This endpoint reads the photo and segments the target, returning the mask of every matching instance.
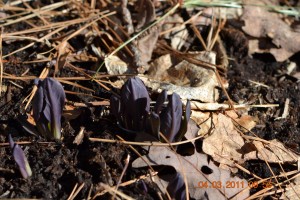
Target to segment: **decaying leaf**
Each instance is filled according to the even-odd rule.
[[[237,125],[242,127],[242,131],[247,132],[253,128],[255,127],[256,123],[257,122],[255,122],[253,117],[249,115],[244,115],[239,118],[236,118],[235,120],[237,124]]]
[[[190,99],[199,100],[203,102],[215,102],[219,95],[215,87],[219,86],[216,76],[213,70],[204,68],[188,62],[184,60],[177,64],[178,65],[173,66],[175,59],[168,56],[164,56],[157,61],[157,63],[163,63],[163,61],[167,61],[167,64],[159,65],[152,64],[149,70],[149,77],[139,77],[144,81],[145,85],[149,87],[153,90],[157,92],[164,89],[171,93],[175,92],[175,93],[179,94],[182,99]],[[212,52],[194,52],[196,58],[200,60],[215,64],[216,55]]]
[[[239,133],[235,130],[235,126],[230,118],[222,114],[214,115],[213,114],[211,135],[204,139],[202,148],[205,153],[212,156],[214,160],[218,162],[229,166],[234,167],[232,160],[240,162],[243,162],[242,154],[240,150],[244,144],[244,140]]]
[[[294,200],[298,200],[300,197],[300,180],[299,176],[297,177],[292,181],[290,183],[285,190],[285,193],[282,194],[281,199]]]
[[[290,28],[290,26],[281,19],[279,14],[269,12],[264,6],[244,6],[244,11],[241,19],[245,21],[245,25],[243,28],[244,31],[251,36],[258,38],[269,38],[273,41],[271,42],[277,47],[268,49],[268,50],[275,58],[279,62],[284,61],[300,50],[300,33]],[[257,49],[258,53],[261,52],[265,52],[265,50],[261,50]],[[254,49],[258,47],[253,46],[249,49]],[[259,4],[262,4],[259,0]]]
[[[138,15],[137,20],[138,18],[138,23],[136,27],[137,32],[138,31],[142,29],[145,26],[154,21],[156,17],[155,8],[153,2],[150,0],[138,0],[137,5]]]
[[[188,41],[187,40],[188,38],[193,40],[193,37],[189,36],[189,34],[184,24],[183,25],[184,21],[183,18],[179,15],[177,14],[175,14],[171,16],[168,16],[163,26],[162,27],[162,31],[167,31],[173,28],[174,29],[173,31],[170,32],[164,35],[165,38],[171,40],[171,46],[173,49],[180,50],[183,45],[187,45],[185,46],[188,47],[187,44]],[[176,27],[175,30],[174,27],[175,27]]]
[[[255,159],[266,160],[267,162],[274,163],[286,163],[284,162],[296,163],[299,157],[298,155],[293,152],[289,150],[280,142],[276,140],[271,140],[266,143],[261,141],[254,141],[251,143],[255,146],[254,150],[252,147],[252,151],[244,155],[244,159],[247,160],[251,160]]]
[[[71,51],[71,47],[69,43],[67,42],[69,41],[64,41],[59,45],[58,50],[57,61],[55,65],[55,73],[56,73],[65,66],[67,59],[68,56]]]
[[[200,128],[198,132],[198,135],[204,136],[210,132],[212,128],[212,123],[211,116],[212,114],[208,112],[194,111],[193,111],[191,115],[191,117],[195,122],[195,123],[199,125]]]
[[[127,30],[127,32],[129,35],[133,33],[134,31],[134,27],[133,27],[131,15],[129,9],[127,8],[128,0],[122,0],[121,6],[121,10],[122,18],[121,18],[123,21]]]
[[[159,34],[159,25],[157,25],[157,27],[152,28],[148,30],[146,34],[139,38],[138,37],[137,43],[137,47],[139,51],[138,55],[136,55],[136,60],[138,60],[138,65],[141,66],[148,64],[146,63],[151,60],[153,50],[156,44]],[[155,20],[156,17],[155,8],[152,1],[150,0],[139,0],[138,3],[138,9],[139,11],[137,19],[138,19],[138,23],[136,29],[136,31],[140,31],[142,28],[146,28],[151,23]]]
[[[108,74],[112,75],[116,75],[128,73],[133,73],[133,71],[129,68],[128,68],[127,64],[118,57],[113,55],[110,55],[104,59],[106,68],[108,73]]]
[[[74,107],[74,106],[69,105],[65,105],[65,109],[63,111],[62,116],[63,116],[65,120],[69,121],[75,119],[80,116],[80,115],[83,111],[82,109]]]
[[[281,143],[276,140],[262,142],[264,140],[252,140],[246,143],[240,133],[237,132],[233,121],[231,118],[240,125],[249,130],[255,126],[255,123],[252,117],[247,115],[237,118],[233,112],[226,112],[230,117],[220,114],[213,114],[209,115],[201,112],[193,112],[192,118],[197,122],[200,127],[200,132],[202,135],[209,134],[203,141],[202,150],[207,154],[213,157],[213,159],[221,164],[222,168],[234,167],[233,161],[240,163],[242,163],[248,160],[258,159],[273,163],[296,162],[299,156],[289,150]]]
[[[151,165],[165,165],[172,166],[180,173],[182,177],[186,176],[190,197],[197,199],[219,199],[217,200],[226,199],[235,196],[234,199],[245,199],[249,194],[249,190],[241,191],[248,186],[246,180],[235,177],[231,177],[230,171],[219,169],[205,154],[195,153],[190,156],[183,157],[166,147],[156,147],[154,146],[150,148],[149,154],[137,159],[133,163],[133,167],[137,168],[147,166],[145,161]],[[226,185],[232,182],[238,182],[245,187],[234,187],[230,188],[226,187]],[[239,194],[237,193],[242,192]]]

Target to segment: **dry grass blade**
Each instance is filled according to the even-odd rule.
[[[76,92],[65,90],[65,93],[68,94],[79,95],[92,97],[96,99],[103,100],[104,98],[99,97],[89,94],[82,93]]]
[[[71,193],[68,199],[66,200],[71,200],[75,199],[75,198],[82,189],[84,187],[85,183],[82,183],[77,189],[78,184],[77,182]]]
[[[79,84],[71,82],[72,81],[60,80],[59,81],[59,82],[74,86],[75,87],[76,87],[92,92],[93,92],[95,91],[91,89],[83,86]]]
[[[134,199],[127,195],[107,185],[103,183],[101,183],[100,186],[101,186],[111,194],[113,195],[116,194],[124,199],[129,200],[134,200]]]
[[[179,142],[170,143],[152,142],[133,142],[121,140],[102,139],[100,138],[89,138],[90,141],[96,142],[100,142],[117,143],[121,143],[127,145],[147,146],[163,146],[167,147],[176,146],[183,144],[192,142],[203,137],[204,136],[197,136],[195,138]]]
[[[64,1],[62,2],[54,3],[50,5],[45,6],[39,9],[34,10],[35,13],[31,14],[28,15],[21,18],[18,18],[15,20],[10,21],[1,25],[0,26],[0,27],[4,27],[13,24],[23,21],[25,21],[29,19],[37,16],[38,15],[44,14],[48,12],[49,11],[59,8],[70,3],[69,1]]]
[[[120,186],[124,187],[130,185],[139,181],[140,180],[142,180],[147,179],[152,177],[157,176],[158,173],[157,172],[153,172],[150,174],[143,175],[138,178],[136,178],[132,180],[127,181],[120,184]],[[101,196],[107,193],[109,191],[105,190],[104,191],[98,192],[93,196],[94,197],[90,199],[95,199],[96,197]]]
[[[125,161],[125,165],[120,176],[117,184],[115,188],[117,191],[121,183],[123,177],[128,167],[130,159],[130,155],[128,154],[126,159]],[[112,200],[116,199],[115,198],[116,193],[115,193],[112,198]]]
[[[76,183],[74,187],[67,200],[71,200],[71,199],[75,192],[78,186],[78,183]]]

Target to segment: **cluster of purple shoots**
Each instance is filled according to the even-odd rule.
[[[190,116],[191,110],[189,101],[187,101],[185,109],[179,95],[175,93],[168,96],[166,90],[163,90],[159,95],[153,107],[151,104],[151,100],[148,92],[142,80],[137,77],[133,77],[128,79],[122,87],[120,96],[112,95],[110,101],[112,114],[115,116],[120,126],[125,129],[136,133],[141,132],[155,136],[158,139],[165,142],[176,142],[181,140],[187,131],[187,127]]]

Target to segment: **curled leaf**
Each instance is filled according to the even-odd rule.
[[[65,93],[62,85],[56,80],[52,78],[46,78],[43,80],[34,80],[38,87],[38,89],[33,99],[33,116],[39,131],[42,135],[49,138],[60,139],[61,137],[61,119],[63,108],[65,101]]]
[[[13,157],[18,166],[20,171],[22,175],[25,179],[31,176],[32,174],[32,172],[29,164],[23,150],[22,149],[19,145],[14,142],[10,134],[9,135],[9,143],[13,153]]]

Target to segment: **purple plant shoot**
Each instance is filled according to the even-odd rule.
[[[164,135],[169,142],[173,142],[180,129],[181,125],[183,109],[182,111],[182,103],[178,94],[174,93],[169,97],[169,101],[167,107],[162,110],[160,114],[160,122],[161,120],[160,127],[161,125],[160,130]]]
[[[14,159],[17,164],[22,176],[26,179],[32,175],[32,172],[29,164],[25,155],[25,154],[20,146],[14,142],[10,134],[9,135],[9,143],[12,150],[13,156]]]
[[[144,84],[138,77],[133,77],[135,78],[129,78],[123,86],[122,85],[121,92],[121,112],[123,119],[123,121],[125,128],[131,130],[136,131],[140,131],[144,129],[145,119],[147,116],[150,110],[150,98],[147,90]]]
[[[35,121],[37,128],[41,135],[48,138],[53,138],[59,140],[61,137],[61,121],[62,113],[65,102],[65,93],[62,85],[56,80],[52,78],[46,78],[43,80],[36,79],[35,84],[39,87],[33,99],[33,117]]]

